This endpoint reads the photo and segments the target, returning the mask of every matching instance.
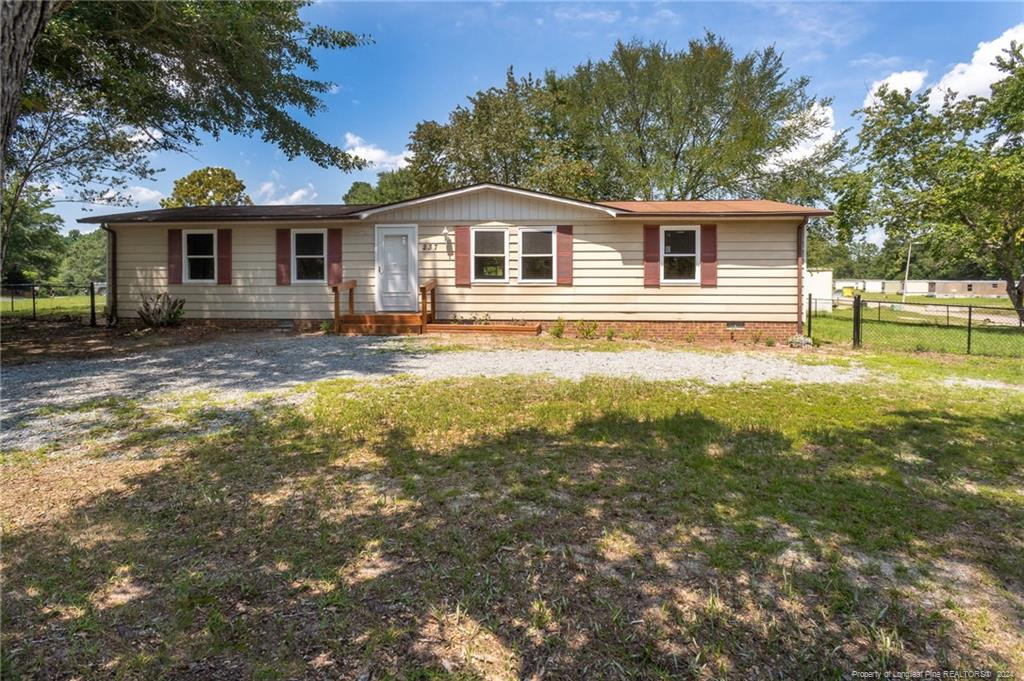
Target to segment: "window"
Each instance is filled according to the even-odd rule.
[[[182,231],[183,242],[184,272],[183,282],[216,282],[216,230],[203,230],[201,231]]]
[[[304,282],[326,282],[326,230],[292,230],[292,265],[293,281],[297,283]]]
[[[519,282],[555,282],[555,229],[551,227],[520,227],[519,232]]]
[[[969,292],[973,292],[973,284],[967,284],[967,291]]]
[[[507,256],[508,252],[507,230],[503,229],[481,228],[474,228],[472,238],[473,281],[491,281],[504,282],[508,280]]]
[[[668,283],[677,282],[696,282],[699,278],[699,227],[662,227],[662,264],[661,280]]]

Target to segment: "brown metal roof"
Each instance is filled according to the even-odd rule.
[[[674,215],[755,216],[761,215],[768,216],[822,216],[831,215],[831,211],[768,200],[743,200],[651,201],[605,201],[599,203],[619,210],[643,214]]]
[[[352,219],[361,211],[375,207],[376,204],[347,205],[339,204],[310,204],[306,205],[254,205],[232,206],[199,206],[118,213],[81,218],[77,222],[90,224],[103,223],[194,222],[215,221],[273,221],[298,220]]]
[[[447,190],[408,201],[386,204],[345,205],[341,204],[295,205],[200,206],[107,214],[82,218],[77,222],[89,224],[114,223],[212,222],[247,221],[358,220],[360,213],[377,208],[395,207],[427,198],[433,198],[474,188],[491,187],[535,194],[540,198],[566,200],[603,209],[612,209],[618,213],[618,217],[640,216],[769,217],[803,217],[831,215],[832,211],[767,200],[633,201],[584,202],[548,194],[487,183],[482,183],[454,190]]]

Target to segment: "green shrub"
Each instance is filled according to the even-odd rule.
[[[588,321],[580,320],[575,323],[577,337],[585,339],[596,339],[598,323],[594,321]]]
[[[774,347],[776,343],[775,339],[771,338],[769,338],[765,341],[765,345],[768,347]]]
[[[333,327],[333,323],[325,320],[320,324],[320,328],[321,332],[326,333],[330,333]]]
[[[147,327],[160,327],[177,325],[183,317],[184,299],[171,297],[168,293],[162,293],[155,295],[147,294],[143,296],[143,300],[138,309],[138,315]]]
[[[605,337],[608,341],[612,341],[615,337],[616,333],[614,329],[610,327],[606,330]]]
[[[556,338],[562,338],[564,335],[566,324],[565,320],[563,318],[559,317],[551,326],[549,330],[550,335]]]

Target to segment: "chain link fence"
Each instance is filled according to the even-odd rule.
[[[852,298],[818,299],[808,296],[807,332],[816,342],[844,344],[860,347],[911,352],[931,352],[1012,357],[1024,357],[1024,323],[1019,312],[1010,307],[943,304],[938,298],[935,303],[909,303],[869,300],[856,296]]]
[[[103,321],[106,298],[106,284],[102,282],[91,282],[87,284],[43,283],[7,284],[0,285],[0,319],[7,321],[14,319],[29,319],[33,320],[74,318],[94,326]]]

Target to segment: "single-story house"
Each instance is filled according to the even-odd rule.
[[[274,326],[286,321],[314,325],[336,317],[335,297],[340,293],[341,331],[358,332],[431,330],[453,320],[547,326],[559,319],[584,320],[642,336],[708,339],[757,337],[783,339],[800,331],[804,310],[803,266],[806,222],[829,211],[764,200],[652,201],[583,201],[505,186],[484,183],[385,205],[205,206],[131,212],[85,218],[79,222],[101,224],[109,238],[108,313],[113,320],[134,319],[143,295],[164,292],[184,299],[186,318]],[[424,316],[423,304],[434,305]]]

